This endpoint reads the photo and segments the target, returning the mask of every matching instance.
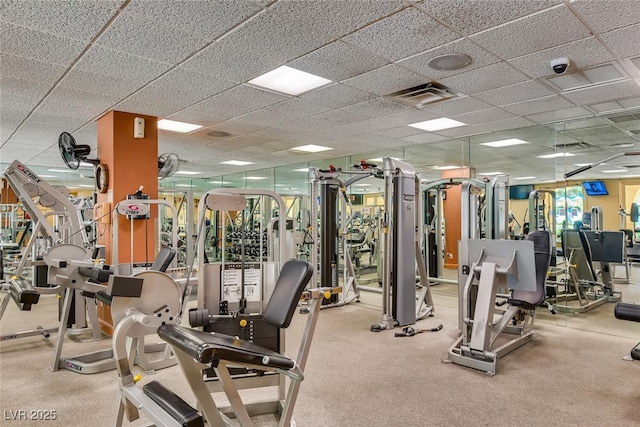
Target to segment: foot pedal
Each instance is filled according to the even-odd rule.
[[[170,415],[184,427],[204,427],[204,422],[201,414],[187,403],[179,396],[156,381],[153,381],[143,386],[143,392],[156,403],[160,406]]]

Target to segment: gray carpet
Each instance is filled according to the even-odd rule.
[[[495,377],[442,361],[457,334],[456,287],[440,285],[433,288],[436,307],[435,317],[419,322],[418,327],[432,327],[442,323],[445,329],[437,333],[426,333],[407,338],[395,338],[392,331],[370,333],[369,326],[380,319],[380,295],[363,293],[362,302],[322,311],[294,415],[299,426],[505,426],[509,425],[538,426],[598,425],[615,426],[640,425],[640,362],[624,362],[621,357],[640,339],[640,324],[614,320],[610,303],[596,312],[579,316],[561,315],[555,318],[541,310],[536,321],[536,337],[532,342],[501,359]],[[48,340],[38,337],[0,342],[1,426],[43,425],[60,426],[111,426],[118,397],[116,371],[87,376],[67,371],[49,372],[55,335]],[[0,326],[2,333],[55,324],[55,298],[44,296],[33,312],[21,312],[11,303]],[[144,376],[142,382],[157,379],[193,403],[193,399],[177,366]],[[10,421],[10,411],[22,410],[56,410],[56,421]],[[95,342],[65,342],[64,355],[69,356],[109,347],[110,339]],[[287,338],[289,354],[295,355],[305,316],[297,313]],[[585,330],[603,323],[611,325],[609,329],[597,333]],[[272,425],[271,417],[260,417],[255,425]],[[637,285],[630,285],[637,296]]]

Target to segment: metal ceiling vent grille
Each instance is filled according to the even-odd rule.
[[[430,82],[425,84],[402,90],[386,95],[385,97],[417,108],[421,108],[427,105],[449,99],[454,98],[458,95],[447,87],[441,84],[434,82]]]
[[[581,152],[590,150],[596,147],[592,146],[594,145],[584,142],[576,142],[572,143],[562,144],[557,144],[555,147],[558,149],[567,150],[571,150],[577,152]]]

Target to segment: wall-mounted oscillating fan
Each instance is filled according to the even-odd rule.
[[[179,167],[179,158],[177,154],[173,153],[167,153],[159,156],[158,159],[158,177],[161,179],[166,178],[171,176],[177,172]]]
[[[59,136],[58,141],[58,145],[60,153],[65,164],[71,169],[78,169],[81,162],[86,162],[95,165],[99,164],[98,159],[89,159],[87,158],[92,148],[88,145],[78,145],[72,135],[67,132],[62,132]]]

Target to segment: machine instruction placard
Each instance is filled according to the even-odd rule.
[[[224,263],[222,273],[222,291],[223,299],[231,303],[235,302],[239,302],[242,294],[242,289],[241,289],[243,269],[244,269],[245,298],[248,302],[255,301],[260,302],[261,300],[262,274],[259,263],[228,263]]]

